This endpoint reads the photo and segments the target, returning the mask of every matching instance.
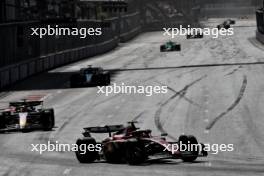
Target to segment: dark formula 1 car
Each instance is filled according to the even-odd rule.
[[[26,132],[34,130],[47,130],[47,131],[51,130],[54,126],[55,122],[54,121],[54,110],[52,109],[43,109],[43,101],[30,101],[22,100],[24,101],[14,102],[10,102],[9,104],[9,108],[4,110],[0,113],[0,132],[17,131],[21,131]]]
[[[189,39],[194,39],[203,38],[203,33],[201,32],[197,32],[199,33],[190,33],[186,35],[186,38]]]
[[[220,24],[217,26],[218,30],[222,29],[225,28],[223,29],[228,29],[232,26],[230,25],[234,25],[235,24],[235,20],[234,20],[229,19],[225,21],[221,24]]]
[[[108,71],[104,71],[101,67],[96,67],[88,66],[90,67],[80,69],[80,72],[71,76],[70,81],[70,86],[73,87],[81,87],[88,86],[86,87],[93,86],[102,86],[109,85],[110,83],[110,74]]]
[[[160,46],[160,52],[164,52],[175,51],[181,51],[181,45],[179,43],[175,43],[175,42],[170,41],[166,43],[165,44]]]
[[[131,165],[137,165],[146,162],[151,159],[181,159],[187,162],[191,162],[195,160],[200,156],[207,156],[207,152],[203,150],[205,149],[203,144],[198,144],[197,139],[193,136],[180,135],[178,142],[167,142],[165,135],[167,134],[156,137],[151,135],[151,130],[139,130],[139,128],[136,128],[134,122],[129,122],[129,126],[118,125],[99,127],[92,127],[84,128],[83,138],[78,139],[76,143],[78,147],[78,150],[75,151],[78,160],[82,163],[90,163],[102,159],[109,163],[127,163]],[[172,147],[177,144],[191,144],[200,145],[202,148],[197,148],[193,150],[179,150]],[[91,138],[91,133],[108,133],[109,137],[104,140],[100,142],[96,141],[92,136]],[[90,149],[97,145],[101,145],[100,150],[87,150],[90,146]],[[86,151],[80,150],[82,147]]]

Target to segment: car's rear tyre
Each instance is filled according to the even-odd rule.
[[[143,163],[147,160],[147,156],[144,150],[144,148],[140,143],[134,142],[136,143],[128,143],[128,145],[126,151],[126,160],[129,165],[139,165]]]
[[[175,45],[174,48],[174,50],[179,51],[181,51],[181,45]]]
[[[108,73],[109,74],[105,74],[104,77],[104,85],[109,85],[111,81],[110,78],[110,74]]]
[[[77,139],[76,143],[78,147],[78,150],[76,151],[75,152],[77,158],[80,163],[91,163],[95,161],[98,157],[98,152],[96,151],[90,151],[88,150],[88,146],[92,144],[93,145],[95,146],[96,144],[96,142],[94,138],[89,137],[85,137],[81,139]]]
[[[79,74],[75,74],[71,76],[70,81],[70,86],[71,88],[75,88],[79,87],[82,80],[81,81],[81,76]]]
[[[165,50],[165,46],[161,45],[163,46],[160,46],[160,52],[164,52]]]
[[[55,123],[54,110],[52,109],[47,109],[45,110],[44,110],[41,119],[42,117],[41,122],[42,120],[43,130],[46,131],[51,131],[54,127]]]
[[[6,128],[5,127],[6,125],[5,121],[5,117],[1,112],[0,114],[0,129]]]
[[[198,142],[196,138],[195,137],[191,135],[187,136],[185,135],[181,135],[179,138],[178,142],[182,144],[186,144],[185,145],[190,147],[187,148],[191,150],[189,150],[181,151],[182,155],[182,158],[181,159],[185,162],[192,162],[196,160],[198,156],[199,152],[199,147],[195,147],[194,145],[198,146]]]

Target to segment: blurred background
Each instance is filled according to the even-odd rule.
[[[225,18],[229,17],[244,18],[255,18],[255,11],[262,6],[262,0],[129,0],[116,2],[112,4],[106,1],[56,0],[45,0],[41,1],[33,0],[1,0],[0,5],[0,51],[1,55],[0,62],[0,88],[22,79],[36,73],[107,51],[112,49],[120,42],[126,41],[145,31],[151,31],[162,30],[163,27],[176,27],[180,25],[185,25],[199,26],[201,20],[205,20],[209,18]],[[85,40],[75,36],[48,36],[43,39],[32,37],[30,28],[34,28],[49,25],[58,25],[61,27],[102,27],[103,35],[98,37],[90,37]],[[88,45],[94,45],[102,43],[108,41],[101,50],[97,50],[91,46],[87,49]],[[259,23],[262,23],[263,13],[260,12]],[[19,64],[18,68],[15,66],[12,64]],[[9,67],[16,68],[12,71]],[[73,49],[78,51],[74,53]],[[5,67],[8,66],[8,71]]]

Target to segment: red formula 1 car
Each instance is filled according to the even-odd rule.
[[[204,149],[204,145],[198,143],[196,138],[193,136],[180,135],[178,142],[167,142],[165,135],[163,135],[156,137],[151,135],[151,130],[141,130],[135,127],[135,122],[129,122],[129,126],[117,125],[108,126],[100,127],[92,127],[84,128],[83,138],[78,139],[76,143],[79,149],[75,152],[78,160],[82,163],[90,163],[102,159],[110,163],[127,163],[131,165],[137,165],[146,162],[151,159],[181,159],[186,162],[191,162],[196,160],[200,156],[207,156],[207,152]],[[203,147],[193,150],[175,150],[174,146],[181,143],[182,144],[193,144],[200,145]],[[92,136],[91,138],[91,133],[108,133],[109,137],[104,140],[100,142],[96,141]],[[100,148],[100,150],[96,150],[95,148]]]
[[[9,104],[9,108],[6,109],[2,111],[0,111],[0,132],[20,131],[25,132],[31,131],[34,130],[43,130],[48,131],[53,129],[55,124],[54,119],[54,110],[52,109],[44,109],[43,106],[43,101],[30,101],[25,100],[21,101],[15,102],[10,102]]]

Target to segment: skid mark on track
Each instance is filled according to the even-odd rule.
[[[180,97],[183,98],[183,99],[191,104],[200,108],[204,108],[202,106],[192,100],[187,97],[186,96],[185,94],[181,94]],[[179,93],[177,91],[168,86],[168,89],[175,93]]]
[[[226,62],[220,63],[204,64],[200,64],[184,65],[175,66],[163,67],[158,67],[140,68],[131,68],[123,69],[125,68],[115,69],[106,69],[106,71],[122,72],[133,71],[146,71],[146,70],[150,71],[163,70],[180,69],[197,68],[202,68],[219,67],[236,66],[248,66],[253,65],[251,66],[258,65],[264,65],[264,62],[262,61],[258,61],[254,62],[238,62],[230,63]]]
[[[157,81],[155,81],[163,86],[167,86],[168,90],[169,90],[175,93],[176,94],[178,94],[179,93],[180,99],[181,98],[182,98],[186,101],[190,103],[192,105],[196,106],[200,108],[204,108],[202,106],[192,100],[187,97],[186,98],[186,94],[185,96],[186,92],[182,93],[180,93],[177,91],[173,89],[173,88],[169,86],[164,84]]]
[[[237,67],[239,68],[234,69],[230,72],[225,75],[225,76],[229,76],[237,72],[237,70],[238,72],[241,67],[242,69],[242,66]]]
[[[206,126],[206,130],[210,130],[216,123],[216,122],[231,111],[237,106],[243,97],[247,86],[247,77],[244,75],[242,86],[241,86],[239,94],[237,98],[231,106],[225,111],[220,114],[216,117]]]
[[[46,142],[50,141],[51,137],[50,139],[51,131],[48,131],[50,132],[46,132],[41,134],[37,137],[37,140],[41,143],[48,143]]]
[[[146,112],[144,111],[142,112],[136,116],[134,117],[132,121],[136,121]]]
[[[95,107],[102,104],[112,100],[120,96],[120,94],[116,94],[106,99],[101,101],[94,104],[93,103],[93,107]]]
[[[186,94],[188,89],[197,83],[201,81],[208,76],[206,75],[205,75],[200,78],[194,81],[187,85],[181,90],[180,91],[175,93],[174,95],[169,98],[163,103],[160,106],[156,112],[154,118],[155,124],[158,129],[161,133],[167,133],[170,138],[174,140],[178,140],[173,136],[171,135],[163,128],[163,124],[162,126],[160,119],[160,116],[162,112],[162,109],[175,98],[179,96],[181,97],[185,95]]]
[[[68,117],[57,131],[58,134],[63,131],[64,128],[69,124],[71,120],[73,120],[72,116],[71,118],[70,116],[69,119]]]

